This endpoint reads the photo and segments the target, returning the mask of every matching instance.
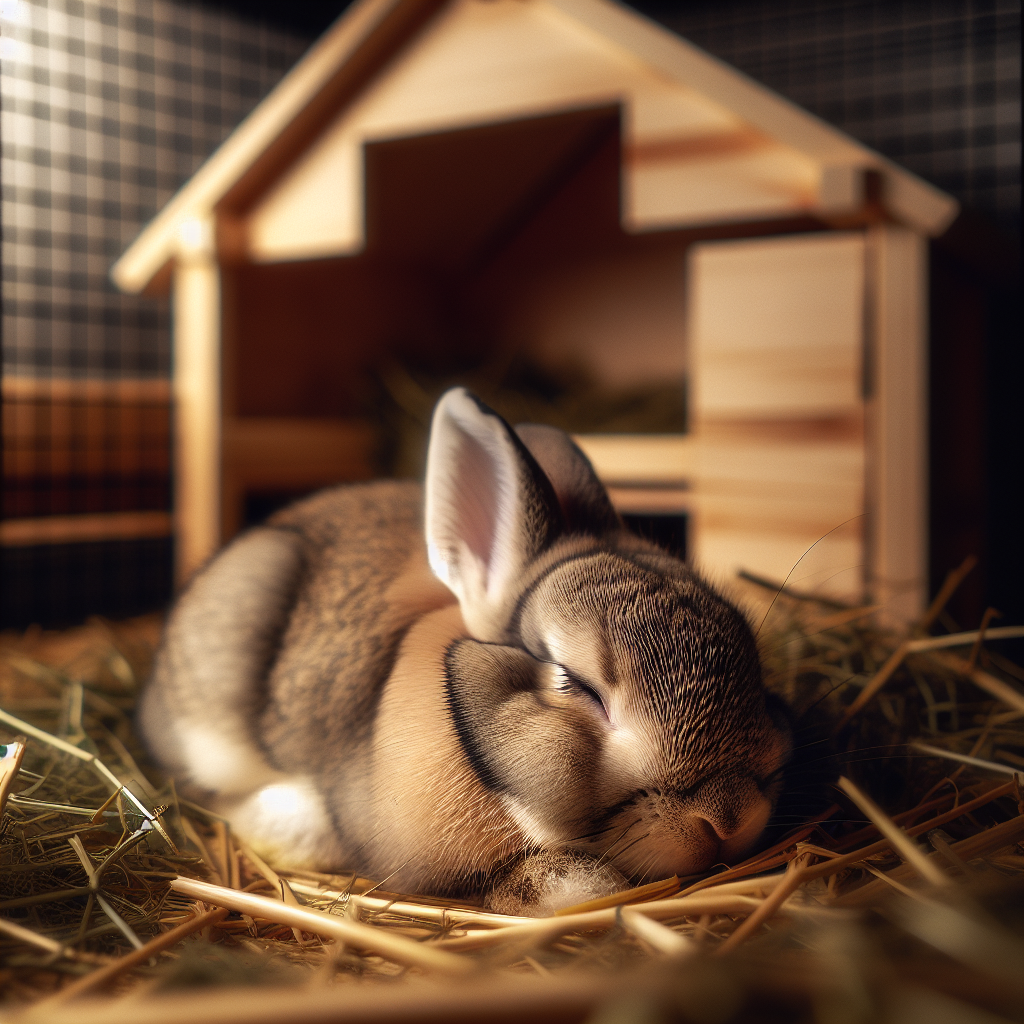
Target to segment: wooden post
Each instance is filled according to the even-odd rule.
[[[921,615],[927,599],[928,478],[927,473],[927,283],[928,259],[926,239],[914,230],[881,223],[868,229],[868,349],[867,398],[869,453],[867,476],[868,506],[872,513],[869,524],[869,574],[872,599],[884,605],[887,617],[894,623],[907,622]]]
[[[213,218],[209,215],[185,219],[178,232],[173,291],[173,374],[175,409],[175,476],[176,580],[180,587],[217,549],[220,542],[220,349],[221,317],[220,278],[215,252]]]

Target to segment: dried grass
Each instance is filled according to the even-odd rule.
[[[194,1021],[503,1019],[693,1021],[805,1020],[825,1024],[921,1019],[994,1020],[1014,1018],[1023,996],[1020,899],[1024,862],[1021,780],[1024,740],[1020,668],[990,644],[1007,631],[957,637],[950,648],[918,631],[899,636],[876,625],[874,611],[783,593],[762,640],[770,685],[804,714],[797,733],[807,738],[790,783],[794,794],[759,853],[738,865],[693,878],[665,880],[541,920],[503,917],[466,903],[382,892],[370,878],[277,870],[252,852],[215,816],[180,799],[149,770],[130,725],[133,705],[160,628],[152,619],[0,638],[0,805],[6,801],[0,833],[0,983],[8,1018],[44,1021]],[[845,778],[827,786],[836,765]],[[235,986],[222,997],[208,987]]]

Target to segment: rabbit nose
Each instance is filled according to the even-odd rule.
[[[691,827],[697,834],[697,843],[712,856],[717,857],[724,837],[720,833],[714,822],[708,817],[701,814],[696,814],[691,821]]]
[[[753,800],[737,800],[695,808],[691,812],[706,832],[708,840],[714,843],[717,858],[730,862],[746,853],[755,842],[767,823],[771,813],[771,805],[763,797]]]
[[[705,812],[698,812],[694,815],[696,827],[702,830],[708,839],[719,845],[733,837],[739,830],[739,824],[730,816]]]
[[[688,813],[678,818],[659,838],[667,848],[668,858],[663,866],[680,875],[709,866],[719,860],[723,841],[711,819],[701,813]]]

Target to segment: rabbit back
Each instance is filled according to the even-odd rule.
[[[339,820],[360,820],[364,813],[346,813],[347,805],[362,798],[366,783],[377,708],[396,661],[399,646],[412,624],[435,609],[455,605],[454,595],[429,571],[422,539],[422,487],[416,483],[381,481],[329,490],[290,507],[268,520],[269,527],[299,536],[309,567],[298,589],[278,653],[267,674],[265,702],[257,724],[259,734],[280,771],[313,773],[331,791]]]
[[[426,611],[454,603],[454,596],[430,573],[422,543],[422,488],[419,484],[383,481],[331,489],[293,505],[235,540],[192,579],[171,612],[153,672],[140,704],[139,725],[152,751],[168,771],[234,822],[258,847],[287,849],[289,860],[318,865],[344,856],[351,847],[341,836],[353,833],[352,846],[365,841],[357,824],[366,819],[365,808],[347,806],[366,799],[370,741],[376,706],[393,664],[398,643],[411,623]]]
[[[171,612],[149,681],[139,704],[138,724],[153,754],[180,782],[195,790],[221,794],[243,793],[274,774],[255,737],[253,725],[261,709],[262,679],[275,656],[304,567],[301,544],[296,535],[260,528],[244,535],[196,575]]]

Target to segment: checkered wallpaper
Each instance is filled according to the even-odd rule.
[[[70,377],[166,376],[170,364],[167,304],[117,293],[107,277],[110,266],[137,233],[304,51],[309,41],[190,4],[165,0],[2,0],[0,32],[0,99],[2,103],[3,365],[5,374]]]
[[[120,616],[161,606],[171,589],[171,538],[153,535],[60,544],[25,542],[23,524],[45,521],[45,529],[60,531],[60,517],[142,516],[142,521],[170,508],[169,310],[167,301],[120,294],[108,280],[110,266],[148,221],[308,47],[310,39],[178,0],[0,0],[0,184],[2,188],[3,410],[4,476],[0,517],[0,625],[65,624],[95,613]]]
[[[687,0],[683,2],[643,4],[649,14],[698,45],[957,197],[965,204],[988,212],[1014,233],[1019,232],[1021,152],[1020,0]]]

